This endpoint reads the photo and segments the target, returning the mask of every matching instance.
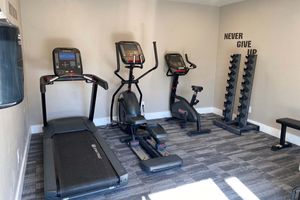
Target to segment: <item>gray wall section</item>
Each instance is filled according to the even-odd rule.
[[[146,66],[153,65],[152,41],[157,40],[160,68],[140,82],[146,104],[146,112],[168,111],[169,92],[171,79],[165,76],[166,68],[163,57],[166,52],[178,51],[182,53],[189,53],[191,59],[200,67],[181,80],[178,92],[186,96],[191,95],[190,84],[198,84],[204,86],[204,90],[200,95],[201,102],[198,107],[206,107],[215,106],[222,110],[229,62],[229,55],[235,53],[241,53],[245,56],[245,49],[236,50],[236,40],[222,40],[225,32],[244,32],[244,40],[252,40],[253,47],[258,49],[258,59],[251,104],[252,110],[249,118],[274,127],[279,128],[274,119],[284,116],[300,118],[299,95],[300,68],[298,61],[298,52],[300,29],[299,14],[300,2],[296,0],[285,1],[277,0],[252,0],[226,6],[220,8],[193,4],[162,1],[117,0],[63,1],[59,0],[47,1],[27,0],[21,2],[23,32],[24,36],[24,49],[25,73],[28,102],[28,118],[31,125],[42,123],[38,78],[42,75],[52,73],[51,51],[56,46],[73,46],[81,49],[85,72],[93,73],[98,75],[109,82],[110,91],[99,91],[96,118],[108,116],[111,97],[119,82],[113,74],[116,62],[114,48],[114,42],[120,40],[135,40],[140,42],[146,56]],[[17,162],[16,154],[18,147],[22,156],[26,138],[25,117],[24,111],[26,102],[18,106],[7,110],[0,110],[0,133],[1,160],[5,160],[5,165],[0,163],[0,170],[3,175],[0,184],[0,193],[6,199],[14,192],[19,168]],[[48,102],[50,118],[68,115],[87,114],[90,90],[83,84],[77,83],[74,85],[58,84],[48,89]]]
[[[27,80],[30,124],[34,125],[42,123],[38,80],[41,75],[53,73],[51,53],[52,49],[58,46],[69,46],[76,47],[81,50],[84,72],[93,73],[108,81],[110,90],[106,91],[99,89],[98,101],[96,107],[95,118],[109,117],[109,107],[112,95],[120,83],[118,79],[113,72],[116,66],[114,42],[121,40],[136,40],[141,44],[146,58],[145,70],[135,69],[136,76],[154,65],[154,59],[152,45],[152,41],[156,40],[159,54],[159,68],[141,80],[140,86],[144,94],[144,99],[146,107],[146,112],[154,112],[167,111],[170,91],[171,79],[165,75],[166,71],[164,56],[165,52],[178,51],[182,53],[189,53],[191,58],[199,67],[181,80],[178,92],[189,97],[192,93],[190,84],[203,85],[204,91],[200,94],[201,102],[198,107],[208,107],[213,106],[214,86],[214,77],[216,65],[218,29],[219,21],[219,7],[214,7],[164,1],[141,0],[99,0],[83,1],[79,0],[69,1],[54,0],[46,1],[27,0],[21,3],[25,44],[25,50],[24,63],[28,67],[27,76],[31,78]],[[83,84],[71,84],[59,83],[47,89],[49,118],[84,114],[88,113],[89,96],[90,90]],[[127,74],[126,70],[122,70],[121,74]]]
[[[22,177],[22,173],[21,169],[26,169],[21,167],[24,162],[24,168],[26,163],[24,161],[26,155],[24,155],[27,141],[28,137],[28,128],[26,124],[26,112],[25,114],[27,102],[26,95],[22,103],[16,106],[5,109],[0,109],[0,178],[0,199],[15,199],[16,195],[18,195],[17,191],[18,189],[18,181],[21,181],[20,177]],[[17,10],[18,16],[18,20],[14,19],[8,12],[8,1],[6,0],[1,0],[0,3],[1,9],[13,24],[20,26],[20,17],[19,0],[11,0],[9,1]]]
[[[300,87],[299,83],[300,79],[299,72],[300,74],[299,52],[298,48],[300,43],[299,35],[300,31],[300,15],[299,11],[300,7],[300,2],[296,0],[289,1],[273,0],[253,0],[222,7],[220,10],[220,27],[215,89],[215,106],[219,108],[223,108],[225,90],[229,61],[229,55],[235,53],[242,53],[245,57],[246,49],[236,49],[236,44],[237,40],[224,40],[224,33],[239,32],[244,33],[244,40],[252,40],[252,47],[258,49],[258,56],[253,88],[251,102],[252,112],[249,116],[249,118],[273,127],[280,128],[275,122],[275,118],[286,117],[300,118],[299,93]]]

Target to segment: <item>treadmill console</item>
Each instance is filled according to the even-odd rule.
[[[80,52],[78,49],[74,48],[55,48],[52,53],[53,54],[53,58],[54,72],[56,76],[71,76],[82,75],[83,72],[82,67]]]
[[[132,41],[121,41],[117,43],[118,49],[121,55],[121,58],[124,64],[128,64],[132,65],[137,64],[142,64],[145,62],[145,58],[139,43]]]
[[[176,74],[183,75],[187,73],[189,69],[187,68],[183,59],[181,55],[177,53],[172,53],[170,54],[166,54],[165,57],[166,62],[172,74]]]

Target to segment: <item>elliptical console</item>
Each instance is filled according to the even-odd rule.
[[[139,43],[131,41],[130,42],[126,41],[122,41],[118,43],[119,52],[120,52],[122,60],[124,64],[134,65],[143,64],[145,61],[144,55],[140,46]]]

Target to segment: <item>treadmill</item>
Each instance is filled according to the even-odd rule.
[[[110,191],[123,185],[127,184],[128,176],[127,172],[103,138],[93,123],[94,114],[98,85],[107,90],[108,86],[107,82],[92,74],[83,74],[81,58],[79,50],[74,48],[55,48],[52,53],[53,55],[54,75],[45,75],[40,78],[40,89],[42,102],[43,122],[43,126],[44,178],[44,191],[45,199],[61,199],[80,198],[86,195]],[[49,120],[48,122],[46,108],[46,85],[50,85],[60,81],[84,81],[92,84],[92,90],[89,117],[72,117]]]

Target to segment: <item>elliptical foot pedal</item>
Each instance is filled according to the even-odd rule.
[[[148,144],[150,144],[152,147],[153,148],[162,156],[168,156],[170,155],[166,148],[167,147],[165,143],[156,143],[156,141],[152,138],[147,140]]]
[[[170,156],[162,157],[158,157],[147,160],[142,160],[140,163],[141,166],[143,170],[149,173],[157,172],[166,170],[181,166],[183,162],[181,158],[179,156],[175,155],[168,155]]]
[[[128,143],[129,146],[132,150],[142,161],[150,159],[149,155],[144,151],[140,145],[140,142],[137,140],[133,140]]]
[[[156,125],[149,125],[148,124],[147,129],[151,136],[155,138],[157,140],[163,140],[167,138],[167,134],[163,127],[159,124],[154,124]]]
[[[272,151],[276,151],[280,150],[284,148],[287,148],[292,147],[292,144],[288,142],[285,142],[284,145],[278,144],[274,144],[271,148]]]
[[[166,145],[165,143],[160,143],[155,145],[157,151],[165,151],[167,146]]]
[[[139,141],[137,140],[133,140],[129,142],[130,147],[135,147],[139,146]]]
[[[211,130],[209,129],[202,129],[198,131],[197,130],[195,131],[190,131],[186,134],[189,136],[194,136],[198,135],[207,134],[211,132]]]

